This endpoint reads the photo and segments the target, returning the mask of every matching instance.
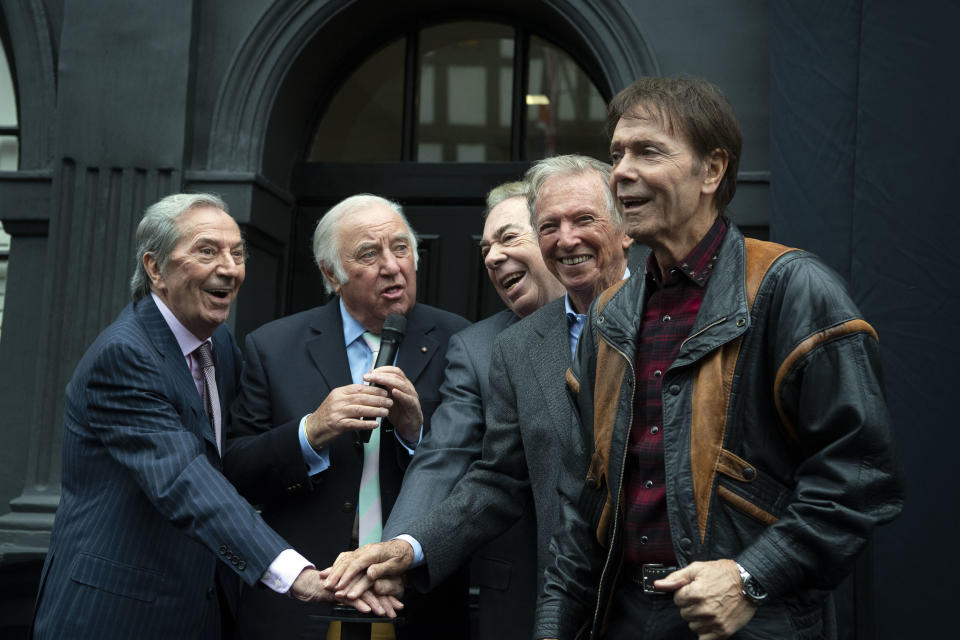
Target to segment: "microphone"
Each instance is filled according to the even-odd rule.
[[[406,322],[405,316],[398,314],[389,314],[385,320],[381,332],[381,344],[373,369],[392,365],[396,357],[397,352],[405,334]],[[364,431],[359,433],[362,442],[367,443],[370,437],[370,431]],[[378,387],[389,390],[379,384],[374,384]]]

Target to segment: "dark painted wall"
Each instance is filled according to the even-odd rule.
[[[596,0],[577,4],[589,23],[603,4],[631,36],[593,44],[616,48],[613,91],[625,84],[623,68],[701,75],[723,87],[744,127],[743,179],[732,207],[735,221],[762,225],[770,212],[775,239],[816,251],[849,279],[853,294],[881,335],[891,407],[910,486],[905,517],[879,533],[875,545],[877,617],[860,628],[884,637],[934,637],[951,593],[915,578],[931,570],[939,576],[958,573],[947,539],[956,522],[957,486],[946,473],[959,438],[946,402],[956,377],[947,368],[960,354],[948,337],[960,310],[950,282],[958,264],[950,243],[959,237],[947,193],[958,176],[955,80],[960,70],[949,30],[959,22],[955,3],[933,2],[918,10],[895,0],[757,1]],[[278,313],[287,263],[294,207],[288,172],[301,148],[295,141],[263,151],[288,168],[257,175],[264,158],[231,151],[252,148],[250,138],[272,113],[312,114],[318,88],[298,86],[287,73],[301,45],[286,18],[294,0],[235,2],[164,2],[26,0],[1,4],[14,52],[21,109],[21,173],[0,177],[0,216],[13,236],[0,365],[0,554],[11,540],[39,540],[55,506],[61,397],[64,382],[92,335],[115,315],[125,296],[130,241],[120,237],[163,189],[209,189],[223,193],[250,232],[255,258],[237,313],[239,325],[253,327]],[[227,147],[217,132],[234,111],[241,113]],[[336,50],[315,63],[350,64]],[[297,14],[293,27],[308,30],[317,26]],[[337,3],[310,3],[324,11]]]
[[[960,128],[955,124],[960,102],[956,85],[960,67],[955,31],[960,15],[956,2],[906,3],[895,0],[849,0],[816,4],[799,0],[771,3],[772,232],[775,240],[815,251],[847,278],[853,296],[879,334],[890,408],[908,484],[906,508],[900,520],[878,531],[874,542],[876,607],[875,619],[864,621],[872,638],[953,638],[956,588],[951,577],[960,573],[960,563],[953,546],[960,502],[960,485],[953,476],[960,437],[953,398],[960,348],[954,337],[960,325],[960,300],[954,280],[960,266],[956,245],[960,232],[954,199],[960,172]]]

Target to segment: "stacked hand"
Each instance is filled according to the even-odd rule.
[[[394,618],[404,605],[398,598],[403,595],[403,585],[400,579],[372,580],[369,588],[357,592],[355,596],[338,595],[335,590],[326,588],[323,572],[308,568],[303,570],[294,582],[290,590],[291,596],[305,602],[331,602],[336,601],[353,607],[363,613],[373,613],[379,616]]]
[[[374,543],[363,546],[354,551],[341,553],[332,566],[319,573],[325,578],[324,587],[334,593],[337,598],[355,599],[372,590],[377,594],[393,593],[398,587],[402,595],[402,576],[412,566],[414,558],[413,550],[409,544],[401,540],[391,540],[386,542]]]

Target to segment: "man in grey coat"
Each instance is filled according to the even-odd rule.
[[[567,294],[497,335],[492,354],[481,459],[475,460],[445,500],[412,523],[395,539],[342,554],[327,572],[327,586],[345,594],[363,591],[377,577],[402,573],[414,566],[419,568],[411,574],[414,586],[430,589],[467,559],[479,546],[503,532],[533,506],[537,522],[538,585],[548,558],[548,543],[559,514],[558,485],[583,476],[585,470],[572,468],[570,445],[575,420],[565,388],[564,375],[571,362],[586,311],[597,293],[626,276],[626,252],[632,242],[620,230],[620,219],[608,187],[609,165],[584,156],[562,156],[539,161],[527,172],[531,221],[545,264],[564,286]]]
[[[481,247],[484,264],[494,287],[508,308],[465,329],[452,337],[448,346],[445,379],[440,391],[442,402],[434,414],[431,431],[424,437],[407,470],[401,491],[384,529],[384,539],[388,540],[409,530],[417,520],[445,498],[473,461],[480,457],[485,426],[485,408],[489,399],[488,371],[494,340],[500,332],[564,293],[563,287],[545,266],[530,225],[526,182],[511,182],[496,187],[488,193]],[[532,513],[527,513],[508,531],[488,544],[475,555],[472,566],[473,582],[479,586],[479,611],[476,632],[480,639],[502,640],[527,639],[532,633],[532,616],[537,586],[536,563],[536,524]]]

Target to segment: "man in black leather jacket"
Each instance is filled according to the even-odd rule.
[[[770,243],[748,240],[721,214],[734,195],[741,142],[739,127],[725,98],[705,81],[688,78],[642,78],[612,99],[608,118],[613,166],[611,186],[623,210],[627,234],[653,249],[645,270],[602,294],[591,308],[567,382],[579,411],[588,474],[580,495],[569,496],[551,547],[556,555],[538,604],[536,638],[728,638],[821,638],[835,635],[829,591],[848,573],[875,525],[894,519],[902,507],[903,489],[894,455],[881,375],[878,338],[850,299],[840,278],[815,256]]]

